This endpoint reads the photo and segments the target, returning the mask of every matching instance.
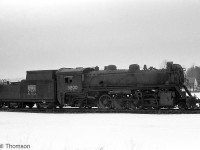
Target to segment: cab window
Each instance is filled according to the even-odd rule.
[[[65,83],[69,84],[72,83],[73,79],[73,76],[65,76],[64,79]]]

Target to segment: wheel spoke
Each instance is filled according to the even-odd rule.
[[[105,95],[101,95],[99,99],[99,107],[102,108],[111,108],[112,107],[112,103],[111,98],[108,94],[103,94]]]

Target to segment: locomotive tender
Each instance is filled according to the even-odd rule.
[[[148,69],[145,67],[141,71],[139,65],[135,64],[129,66],[129,69],[119,70],[114,65],[106,66],[104,70],[99,70],[99,67],[91,68],[62,68],[58,70],[49,70],[27,71],[26,80],[22,80],[21,82],[15,82],[8,84],[0,84],[0,107],[7,106],[10,108],[25,108],[27,105],[30,109],[36,104],[38,108],[54,108],[58,106],[61,108],[65,106],[88,108],[96,107],[104,109],[146,109],[173,108],[177,106],[180,109],[192,109],[197,107],[197,99],[193,97],[184,84],[184,69],[178,64],[174,64],[168,61],[166,69],[159,69],[159,70],[152,68]]]

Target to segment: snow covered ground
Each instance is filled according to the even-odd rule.
[[[7,149],[5,144],[18,145],[20,144],[25,145],[30,145],[30,150],[175,150],[182,149],[180,150],[198,149],[200,146],[199,142],[200,140],[200,114],[178,114],[174,115],[138,114],[49,114],[27,113],[0,112],[0,145],[4,145],[3,149]],[[199,97],[200,99],[200,93],[195,93]]]
[[[192,93],[193,97],[194,95],[200,99],[200,93]]]
[[[130,114],[51,114],[23,113],[1,112],[0,115],[0,144],[6,144],[8,143],[13,145],[20,144],[30,144],[32,150],[153,150],[173,150],[183,149],[181,150],[196,149],[199,147],[200,135],[200,115],[198,114],[190,115],[192,114],[178,115],[164,115]],[[6,149],[5,145],[3,149]]]

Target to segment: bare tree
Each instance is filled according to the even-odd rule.
[[[164,59],[159,66],[160,69],[166,69],[167,65],[167,61],[168,60]]]

